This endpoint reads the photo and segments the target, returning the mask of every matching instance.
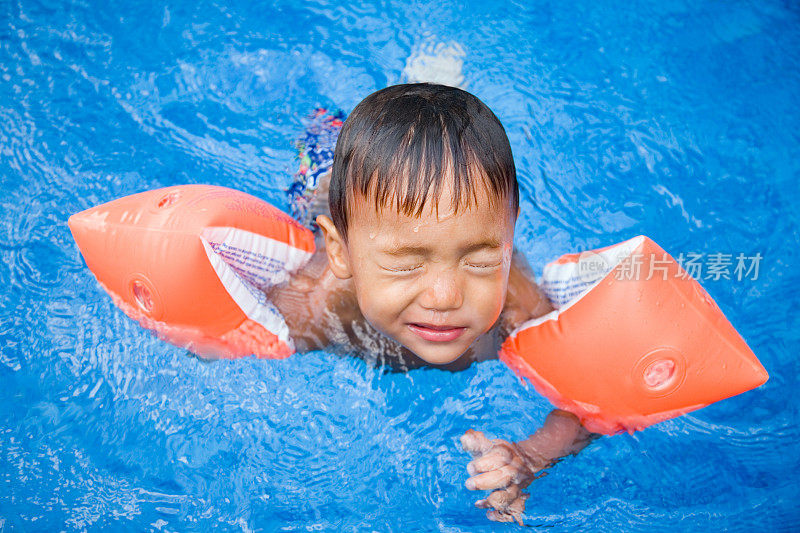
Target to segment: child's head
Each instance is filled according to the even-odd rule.
[[[510,145],[500,121],[478,98],[460,89],[432,84],[408,84],[388,87],[370,95],[357,105],[345,122],[336,145],[329,195],[332,220],[324,216],[317,219],[325,234],[330,266],[337,277],[352,278],[361,312],[372,325],[430,363],[443,364],[454,360],[495,323],[504,305],[518,204],[518,189]]]

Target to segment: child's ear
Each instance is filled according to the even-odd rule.
[[[324,215],[320,215],[316,217],[316,222],[323,232],[327,256],[331,270],[336,277],[340,279],[347,279],[352,277],[346,245],[342,237],[329,217]]]

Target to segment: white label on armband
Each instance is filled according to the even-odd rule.
[[[275,335],[293,350],[293,344],[289,335],[289,330],[282,315],[274,305],[267,300],[264,289],[287,280],[291,273],[302,267],[311,257],[311,253],[290,246],[285,243],[246,231],[227,227],[211,227],[204,230],[200,238],[210,262],[226,290],[248,318],[258,323]]]
[[[306,264],[313,254],[291,246],[286,243],[244,230],[228,227],[208,227],[203,230],[201,237],[210,246],[214,253],[220,257],[244,279],[249,283],[261,289],[282,283],[289,279],[290,275]]]
[[[545,266],[542,278],[541,286],[548,298],[556,309],[563,311],[578,301],[604,278],[612,270],[617,267],[619,263],[628,257],[642,244],[644,237],[640,236],[610,247],[601,251],[588,251],[581,254],[574,260],[564,263],[551,263]]]

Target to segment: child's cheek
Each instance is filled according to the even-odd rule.
[[[473,303],[473,311],[478,316],[484,317],[485,322],[494,323],[502,311],[505,301],[505,296],[507,289],[507,273],[501,270],[497,272],[496,276],[489,277],[474,286],[471,302]]]
[[[364,315],[373,325],[382,329],[380,325],[385,324],[395,319],[407,307],[413,293],[407,282],[388,278],[378,272],[376,275],[366,277],[359,282],[358,300],[361,311]]]
[[[503,253],[503,259],[502,257],[504,271],[507,278],[510,269],[513,253],[513,245],[509,243],[504,246]]]

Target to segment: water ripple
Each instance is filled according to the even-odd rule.
[[[608,244],[644,232],[672,252],[763,253],[759,279],[705,284],[768,368],[772,379],[762,388],[632,435],[600,439],[578,456],[561,461],[533,485],[524,520],[531,526],[560,530],[745,529],[790,530],[800,525],[797,509],[797,353],[798,221],[798,115],[794,100],[800,80],[797,13],[778,2],[730,6],[651,3],[623,11],[607,3],[407,4],[378,1],[355,5],[225,2],[162,5],[41,1],[0,3],[0,319],[0,479],[4,526],[19,530],[160,529],[407,531],[495,531],[464,486],[467,458],[457,439],[470,427],[509,440],[526,438],[542,423],[551,406],[496,360],[457,373],[424,370],[390,374],[354,359],[318,352],[276,361],[246,359],[206,363],[159,341],[117,310],[87,270],[65,225],[70,214],[114,198],[154,187],[186,182],[227,184],[278,203],[296,165],[294,144],[306,113],[319,105],[351,110],[367,93],[410,76],[404,68],[441,43],[463,51],[455,60],[464,85],[489,105],[504,124],[513,147],[522,193],[517,242],[537,270],[559,254]]]

